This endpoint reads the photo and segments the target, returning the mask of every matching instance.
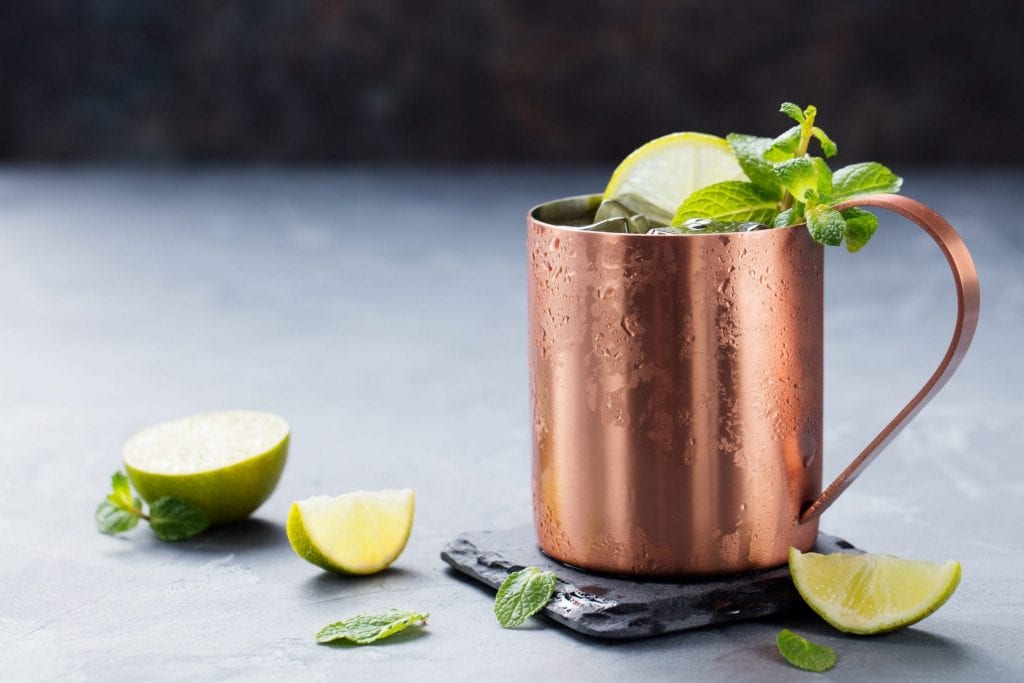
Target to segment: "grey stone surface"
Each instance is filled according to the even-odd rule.
[[[803,604],[785,566],[763,571],[684,581],[631,580],[627,578],[591,573],[556,561],[543,554],[537,547],[533,525],[526,524],[509,529],[462,534],[442,550],[441,557],[454,569],[496,590],[511,573],[534,565],[554,572],[558,580],[556,591],[542,613],[553,621],[585,635],[613,639],[635,639],[776,614],[798,608]],[[814,551],[824,554],[857,550],[848,541],[820,533]]]
[[[981,272],[983,308],[978,336],[960,371],[823,518],[823,528],[874,552],[965,563],[962,584],[944,608],[911,629],[877,638],[845,637],[816,619],[795,613],[629,642],[598,641],[540,621],[512,632],[497,627],[489,589],[472,590],[438,558],[438,550],[465,529],[502,529],[530,521],[530,427],[526,365],[524,220],[528,208],[547,199],[599,190],[609,169],[369,169],[289,171],[0,170],[0,678],[11,681],[172,680],[217,681],[633,680],[772,681],[813,680],[779,661],[772,640],[785,626],[836,648],[840,660],[828,680],[1021,680],[1024,676],[1024,535],[1019,511],[1024,503],[1021,339],[1024,335],[1024,235],[1021,231],[1022,172],[905,170],[905,192],[935,207],[963,232]],[[952,325],[953,286],[938,249],[916,227],[885,217],[873,242],[856,255],[830,251],[827,260],[825,473],[833,477],[915,392],[942,355]],[[122,539],[96,534],[91,517],[128,436],[149,423],[201,410],[235,406],[273,410],[289,419],[295,439],[277,492],[244,525],[216,529],[183,545],[165,545],[141,527]],[[417,490],[417,518],[408,547],[391,569],[373,577],[329,576],[291,554],[282,528],[291,501],[317,494],[408,485]],[[429,626],[373,648],[317,647],[314,632],[340,617],[394,606],[431,612]]]

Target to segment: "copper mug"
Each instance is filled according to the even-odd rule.
[[[979,311],[979,287],[974,264],[961,238],[942,217],[917,201],[897,195],[867,195],[838,206],[876,206],[894,211],[922,227],[944,251],[955,280],[958,310],[953,338],[940,365],[922,389],[830,485],[822,491],[823,248],[811,240],[804,226],[748,232],[686,236],[602,233],[573,229],[590,222],[601,197],[594,195],[557,200],[534,208],[528,216],[530,374],[533,417],[533,506],[540,549],[553,558],[588,570],[640,576],[711,575],[769,568],[786,562],[790,546],[806,551],[815,544],[819,516],[948,380],[971,343]]]

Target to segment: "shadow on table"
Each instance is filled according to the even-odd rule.
[[[363,594],[377,590],[389,590],[392,583],[399,582],[404,582],[417,575],[415,571],[394,567],[390,567],[379,572],[369,575],[340,575],[325,571],[310,578],[304,582],[302,589],[304,597],[312,601],[329,600],[337,597],[353,595],[353,588],[360,588],[356,594]]]
[[[235,553],[242,555],[254,551],[261,551],[288,545],[287,536],[283,525],[263,519],[255,518],[248,518],[230,524],[215,526],[192,538],[170,544],[159,540],[153,535],[149,533],[147,542],[158,548],[165,548],[173,552],[216,553]]]

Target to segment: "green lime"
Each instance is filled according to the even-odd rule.
[[[827,555],[806,553],[790,548],[789,566],[796,588],[808,605],[834,627],[845,632],[860,634],[875,634],[894,630],[913,624],[931,614],[945,603],[958,586],[961,576],[961,564],[952,560],[942,563],[919,560],[908,560],[882,554],[858,554],[836,553]]]
[[[326,570],[343,574],[369,574],[381,571],[395,561],[404,549],[410,535],[414,517],[415,499],[413,489],[402,490],[358,491],[333,497],[317,496],[292,504],[287,524],[287,534],[292,547],[300,557]]]
[[[644,207],[650,218],[666,223],[671,221],[681,203],[694,191],[722,181],[747,179],[726,140],[712,135],[690,132],[680,132],[663,136],[644,144],[626,157],[615,170],[604,192],[603,200],[634,197],[640,200],[639,205]]]
[[[289,443],[289,426],[283,419],[270,413],[244,410],[230,410],[198,414],[151,426],[132,437],[125,446],[123,458],[130,480],[142,498],[151,503],[165,496],[181,497],[199,507],[215,525],[245,518],[268,498],[277,484],[286,461]]]

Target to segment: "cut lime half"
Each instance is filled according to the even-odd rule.
[[[125,445],[123,459],[130,479],[142,498],[151,503],[164,496],[179,496],[201,508],[213,524],[231,522],[248,516],[269,497],[278,482],[287,457],[289,442],[289,426],[283,419],[271,413],[245,410],[228,410],[194,415],[151,426],[132,437]]]

